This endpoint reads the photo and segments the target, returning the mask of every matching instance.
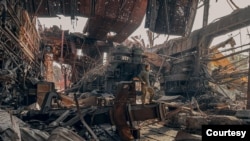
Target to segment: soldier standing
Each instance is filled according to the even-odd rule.
[[[148,64],[146,64],[144,69],[142,70],[138,76],[138,77],[142,84],[142,94],[141,98],[142,104],[147,104],[152,102],[153,97],[155,93],[153,88],[150,86],[149,77],[150,71],[149,73],[150,69],[150,65]],[[146,94],[149,94],[149,102],[147,102],[147,97],[148,95]]]

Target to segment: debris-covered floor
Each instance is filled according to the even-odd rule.
[[[248,76],[249,76],[249,41],[246,43],[238,42],[238,37],[243,38],[242,29],[250,25],[250,6],[240,8],[232,0],[227,2],[237,9],[232,12],[208,24],[209,6],[209,0],[183,0],[179,1],[165,0],[142,0],[138,1],[130,0],[72,0],[27,0],[23,1],[5,0],[0,0],[0,132],[0,141],[128,141],[132,140],[145,141],[202,141],[202,125],[248,125],[250,116],[249,106],[250,100]],[[39,18],[46,17],[58,17],[61,15],[70,16],[71,22],[75,25],[80,15],[88,19],[82,33],[65,30],[58,26],[46,27],[40,23]],[[203,27],[193,31],[192,28],[197,11],[200,7],[204,8]],[[141,24],[145,24],[148,40],[142,40],[141,35],[135,36],[130,36]],[[216,37],[225,35],[236,30],[241,30],[236,35],[232,35],[215,45],[211,44]],[[147,73],[148,80],[143,81],[140,74],[147,66],[151,67]],[[162,44],[157,44],[156,39],[163,34],[167,36]],[[169,35],[178,37],[169,39]],[[151,88],[145,87],[145,83]]]
[[[122,125],[115,120],[122,120],[124,117],[112,117],[111,111],[113,107],[111,105],[114,99],[109,95],[104,95],[106,102],[95,104],[93,97],[104,100],[101,96],[97,97],[95,93],[93,93],[86,97],[79,97],[80,108],[70,107],[59,108],[46,107],[49,109],[42,109],[38,110],[38,105],[33,105],[24,109],[13,110],[13,109],[6,107],[2,107],[6,110],[1,109],[0,123],[1,135],[1,140],[5,141],[22,140],[47,141],[58,140],[76,140],[101,140],[105,141],[110,140],[130,140],[131,134],[134,139],[141,140],[179,141],[184,140],[190,140],[197,141],[201,140],[201,133],[202,125],[241,125],[248,124],[249,120],[249,111],[240,109],[244,109],[238,105],[237,107],[235,102],[229,100],[226,102],[226,97],[214,95],[204,95],[197,99],[192,98],[192,101],[188,101],[184,102],[184,97],[180,96],[158,96],[158,99],[155,99],[153,103],[144,105],[139,104],[133,105],[126,105],[125,107],[130,113],[125,113],[124,118],[129,114],[127,118],[127,125],[117,126],[115,125]],[[163,117],[150,113],[152,111],[157,111],[161,113]],[[163,109],[160,108],[155,108],[160,102],[165,111],[158,111]],[[121,128],[128,125],[130,133],[126,133],[126,128]],[[143,109],[147,111],[144,115],[139,116]],[[202,101],[211,101],[206,104],[198,104],[201,103],[205,103]],[[137,98],[137,102],[140,103],[140,98]],[[81,113],[81,119],[79,116],[79,109]],[[115,111],[118,115],[120,111]],[[123,131],[125,133],[118,134]],[[142,119],[141,121],[136,119]]]

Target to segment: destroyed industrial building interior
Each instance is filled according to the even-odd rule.
[[[0,133],[0,141],[120,141],[129,141],[133,140],[148,141],[202,141],[202,125],[248,125],[250,117],[250,106],[249,57],[250,34],[247,29],[250,24],[250,5],[239,6],[239,0],[224,0],[224,7],[231,7],[231,11],[225,15],[216,19],[210,19],[211,3],[220,5],[222,1],[212,0],[0,0]],[[62,15],[72,21],[72,26],[81,18],[85,18],[87,22],[83,25],[76,25],[83,28],[80,32],[73,32],[65,30],[56,23],[49,27],[44,26],[40,19],[45,18],[55,18],[59,19]],[[151,98],[147,91],[143,91],[143,84],[138,76],[146,65],[150,65],[149,81],[154,94]],[[200,19],[202,26],[194,30],[194,24],[199,10],[203,12]],[[147,39],[133,33],[142,25]],[[214,44],[215,39],[222,36],[227,36]],[[158,42],[158,38],[164,38],[163,42]]]

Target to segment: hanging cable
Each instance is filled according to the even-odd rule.
[[[37,14],[40,8],[43,1],[44,0],[40,0],[40,2],[32,18],[31,17],[31,21],[33,21],[33,19]]]
[[[230,6],[233,11],[234,9],[231,4],[230,4],[228,0],[227,1],[228,5]]]
[[[234,6],[237,10],[238,9],[240,8],[232,1],[234,0],[230,0],[230,1]]]

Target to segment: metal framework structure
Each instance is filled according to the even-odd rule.
[[[1,6],[7,7],[6,8],[2,13],[2,18],[0,30],[1,42],[1,50],[3,50],[4,54],[3,58],[7,59],[7,60],[11,58],[11,62],[13,63],[13,67],[16,67],[24,63],[26,63],[30,65],[35,74],[35,72],[40,72],[40,67],[39,65],[37,55],[38,57],[39,41],[39,36],[33,24],[29,19],[27,13],[20,8],[21,9],[14,10],[15,7],[8,2]]]

